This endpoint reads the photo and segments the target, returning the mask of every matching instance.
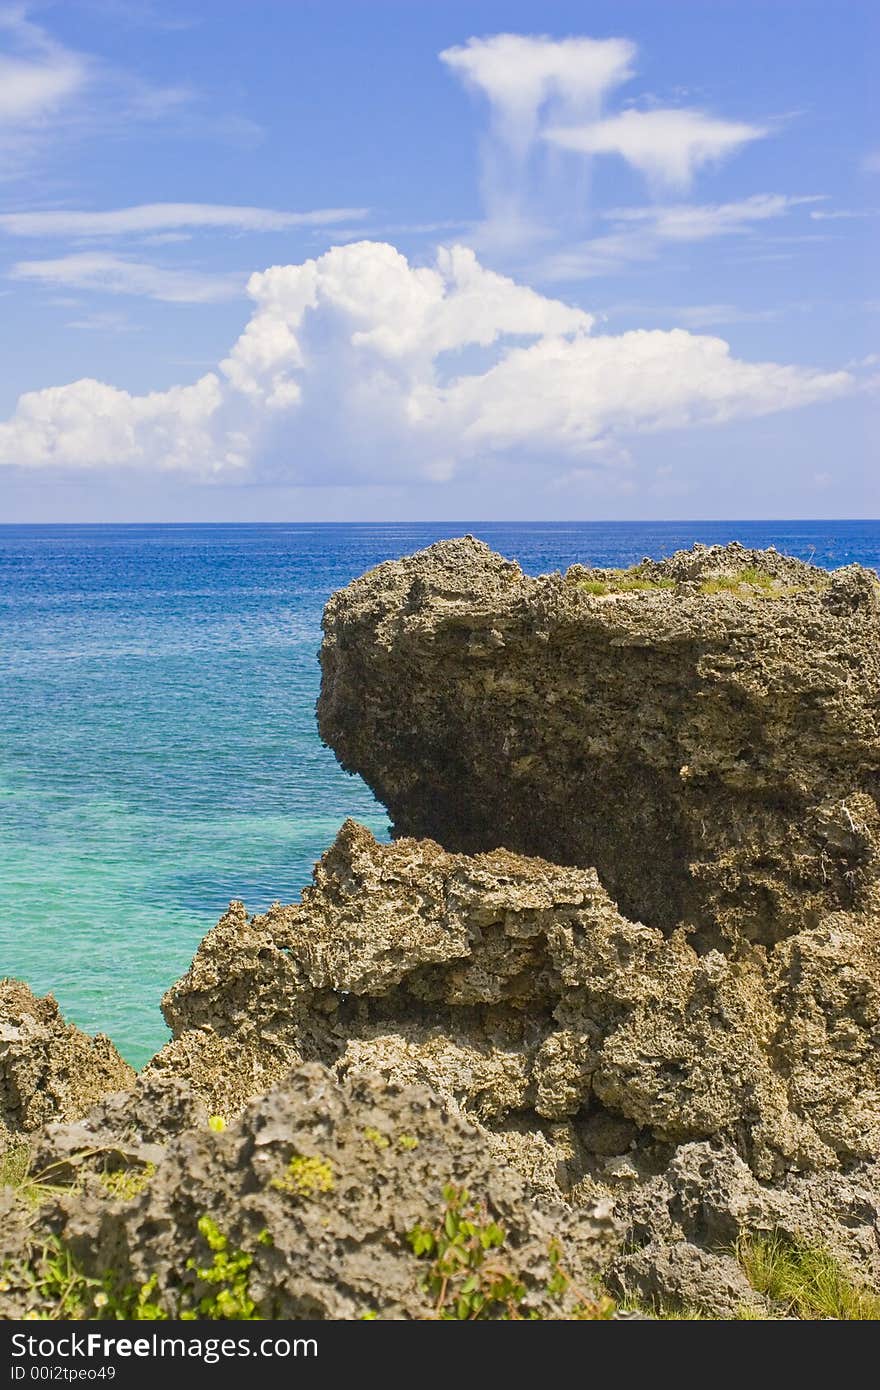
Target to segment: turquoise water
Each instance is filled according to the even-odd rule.
[[[376,563],[469,529],[534,573],[576,562],[623,565],[702,540],[771,545],[832,568],[854,560],[880,567],[880,526],[873,522],[461,524],[62,527],[0,527],[0,974],[25,979],[37,992],[53,991],[68,1017],[89,1031],[105,1030],[134,1064],[142,1064],[167,1037],[158,1007],[161,994],[186,969],[198,942],[233,897],[253,910],[295,899],[346,815],[354,815],[384,837],[386,815],[359,779],[347,777],[320,743],[315,725],[321,609],[330,592]]]

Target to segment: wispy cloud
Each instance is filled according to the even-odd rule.
[[[555,126],[545,131],[545,139],[563,149],[586,155],[618,154],[654,184],[688,188],[697,171],[730,155],[747,143],[765,137],[766,128],[720,119],[698,110],[672,108],[643,111],[630,109],[609,118],[580,125]]]
[[[29,155],[40,135],[74,99],[82,94],[95,76],[90,60],[53,41],[44,30],[29,21],[23,6],[1,6],[0,11],[0,159],[0,172],[8,172],[15,162]]]
[[[696,330],[740,324],[755,324],[775,321],[782,317],[784,311],[780,308],[749,309],[729,303],[678,305],[654,305],[641,302],[636,303],[612,305],[602,312],[605,319],[636,317],[664,323],[677,323]]]
[[[171,303],[207,304],[232,299],[243,295],[247,276],[235,273],[209,274],[194,270],[168,268],[102,253],[79,253],[53,259],[19,261],[12,266],[11,274],[14,278],[55,286],[145,297]]]
[[[63,237],[96,238],[136,234],[161,233],[184,228],[209,228],[238,231],[277,231],[304,226],[322,226],[362,219],[369,211],[363,208],[335,208],[298,212],[281,211],[259,207],[190,203],[155,203],[102,211],[56,210],[0,214],[0,230],[19,237]]]
[[[741,200],[717,204],[679,204],[613,209],[604,215],[607,219],[620,223],[637,223],[647,226],[658,237],[671,240],[698,241],[713,237],[748,233],[754,224],[783,216],[800,205],[823,201],[824,195],[807,195],[757,194]]]
[[[114,334],[140,331],[141,325],[133,323],[125,314],[111,311],[89,313],[77,319],[71,320],[66,324],[67,328],[107,334]]]
[[[144,80],[136,72],[115,66],[92,54],[79,52],[56,41],[47,30],[30,19],[25,5],[3,5],[0,0],[0,175],[6,179],[33,175],[36,161],[58,151],[77,139],[100,134],[107,139],[125,139],[133,125],[170,123],[178,134],[220,138],[247,145],[262,137],[261,128],[249,118],[217,111],[207,113],[198,94],[189,84],[158,85]]]
[[[877,210],[853,210],[841,209],[839,210],[815,210],[810,213],[811,219],[819,221],[842,220],[852,220],[869,218],[878,215]]]
[[[664,244],[700,242],[714,238],[750,235],[758,225],[787,215],[802,205],[822,201],[823,195],[758,194],[741,200],[718,204],[661,204],[611,209],[602,217],[614,225],[607,234],[557,250],[543,259],[537,271],[545,281],[566,281],[612,273],[632,262],[649,261],[656,258]]]

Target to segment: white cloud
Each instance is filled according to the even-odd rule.
[[[322,226],[364,218],[369,210],[362,208],[335,208],[296,212],[288,212],[258,207],[189,203],[156,203],[103,211],[57,210],[0,214],[0,229],[13,236],[87,238],[164,232],[184,228],[216,228],[243,231],[278,231],[300,226]]]
[[[215,374],[208,374],[193,385],[137,397],[96,380],[84,379],[71,384],[27,393],[20,398],[13,421],[0,425],[0,458],[25,468],[61,466],[72,470],[96,470],[123,466],[208,473],[236,467],[235,454],[219,452],[211,423],[222,402],[220,384]]]
[[[317,259],[254,274],[247,287],[256,304],[251,319],[221,368],[191,385],[138,397],[91,379],[27,394],[0,430],[0,463],[22,467],[180,469],[199,475],[242,474],[298,483],[381,482],[445,478],[462,471],[476,472],[492,455],[531,470],[540,482],[576,467],[618,468],[634,434],[728,421],[831,399],[855,388],[849,373],[736,360],[723,340],[677,329],[590,337],[591,315],[483,268],[465,247],[440,252],[434,267],[414,267],[390,245],[366,242],[335,248]]]
[[[618,154],[654,183],[687,188],[696,172],[706,164],[718,162],[746,144],[767,134],[766,129],[740,122],[722,120],[700,111],[687,109],[658,109],[643,111],[631,109],[602,120],[582,125],[552,127],[545,132],[545,138],[563,149],[588,155]]]
[[[619,223],[640,223],[648,225],[655,235],[666,240],[696,241],[714,237],[748,232],[753,224],[785,215],[797,206],[823,200],[821,195],[793,196],[774,194],[756,194],[744,199],[720,204],[681,204],[636,208],[620,208],[609,211],[606,217]]]
[[[537,266],[538,277],[545,282],[567,281],[611,274],[632,262],[655,259],[663,243],[696,242],[732,235],[745,235],[753,231],[755,225],[786,215],[800,205],[822,201],[822,195],[794,196],[775,194],[758,194],[741,200],[720,204],[694,204],[686,203],[610,209],[603,217],[615,225],[609,233],[578,244],[569,245],[546,255]]]
[[[505,138],[523,154],[536,135],[538,121],[545,104],[556,104],[567,110],[583,108],[595,111],[606,92],[630,78],[636,47],[628,40],[615,38],[600,40],[583,37],[559,40],[507,33],[482,39],[470,38],[466,44],[442,51],[439,58],[491,101],[494,119],[503,129]]]
[[[80,318],[68,321],[66,327],[73,329],[115,334],[136,331],[140,331],[140,325],[131,322],[126,315],[111,311],[100,311],[86,314]]]
[[[232,273],[208,274],[193,270],[168,268],[102,253],[83,252],[52,259],[26,260],[15,263],[10,272],[13,278],[57,286],[147,297],[169,303],[214,303],[243,295],[245,275]]]
[[[482,191],[487,221],[480,230],[480,243],[512,248],[549,235],[541,216],[551,209],[555,224],[582,217],[584,191],[581,178],[541,138],[548,125],[598,118],[605,95],[631,76],[636,47],[627,39],[570,38],[558,40],[540,36],[498,34],[443,51],[439,56],[458,77],[489,100],[491,129],[482,147]]]
[[[56,159],[72,140],[99,136],[109,140],[125,138],[132,125],[171,121],[177,134],[197,137],[206,136],[240,144],[252,143],[263,135],[259,126],[246,118],[202,111],[198,93],[188,85],[160,87],[93,54],[80,53],[55,40],[49,32],[29,18],[27,4],[5,5],[0,2],[0,141],[0,176],[32,178],[36,163],[50,151]]]
[[[869,218],[878,214],[873,210],[815,210],[810,213],[811,220],[848,220]]]
[[[86,70],[84,64],[72,56],[62,55],[47,56],[43,62],[33,62],[0,54],[0,124],[4,125],[30,122],[41,118],[54,110],[83,86],[86,80]]]
[[[783,310],[773,308],[747,309],[728,303],[697,304],[672,306],[658,304],[637,303],[613,305],[603,312],[604,319],[638,316],[642,318],[671,321],[696,330],[723,325],[771,322],[780,318]]]
[[[43,119],[85,86],[89,76],[87,60],[53,41],[42,29],[28,21],[24,6],[0,6],[0,39],[9,51],[0,53],[0,131],[6,126],[25,124]]]

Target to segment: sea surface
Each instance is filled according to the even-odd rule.
[[[24,979],[36,992],[52,991],[68,1017],[89,1032],[105,1031],[134,1065],[143,1064],[167,1036],[158,1006],[162,992],[185,971],[200,939],[234,897],[258,911],[275,900],[294,901],[346,815],[355,816],[384,838],[388,819],[361,780],[345,775],[318,737],[315,723],[321,610],[331,592],[372,566],[449,536],[472,532],[534,574],[582,562],[620,566],[703,541],[771,545],[831,569],[854,561],[880,568],[880,522],[773,522],[262,525],[0,526],[0,974]]]

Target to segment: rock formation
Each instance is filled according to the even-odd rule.
[[[332,597],[325,612],[319,727],[347,770],[360,773],[390,811],[397,834],[436,838],[446,849],[473,852],[501,847],[566,864],[593,867],[623,914],[666,932],[683,924],[699,949],[747,940],[769,946],[835,913],[877,909],[880,646],[880,584],[856,565],[832,574],[770,552],[700,547],[624,572],[584,569],[532,578],[479,542],[466,537],[378,567]]]
[[[47,1205],[37,1229],[63,1239],[90,1278],[122,1277],[172,1311],[198,1292],[175,1252],[196,1247],[209,1217],[248,1259],[251,1295],[264,1316],[430,1316],[406,1234],[442,1202],[445,1184],[467,1186],[504,1225],[521,1254],[525,1303],[546,1315],[551,1241],[561,1239],[573,1280],[589,1288],[597,1271],[623,1296],[697,1307],[718,1318],[763,1306],[733,1255],[739,1239],[759,1231],[824,1246],[857,1278],[880,1288],[880,659],[880,583],[857,565],[831,574],[772,552],[700,547],[623,571],[582,568],[534,579],[469,537],[381,566],[332,597],[326,609],[319,729],[347,769],[361,773],[389,808],[398,838],[386,845],[349,820],[298,902],[252,917],[234,902],[162,1003],[173,1036],[136,1083],[92,1106],[53,1097],[45,1113],[11,1101],[10,1064],[2,1110],[22,1129],[59,1117],[32,1137],[33,1164],[77,1186]],[[3,1241],[20,1252],[35,1237],[10,1213]],[[110,1057],[90,1099],[118,1080]],[[324,1177],[304,1192],[298,1163]],[[27,1280],[13,1294],[28,1309]]]
[[[592,1295],[595,1277],[616,1246],[608,1203],[577,1213],[532,1192],[523,1178],[493,1162],[481,1132],[428,1091],[360,1076],[341,1084],[319,1065],[298,1069],[245,1110],[240,1120],[219,1134],[203,1123],[172,1132],[192,1103],[181,1084],[152,1081],[140,1093],[101,1107],[80,1125],[52,1125],[42,1132],[37,1161],[63,1177],[65,1163],[79,1174],[79,1192],[52,1196],[30,1228],[10,1205],[11,1221],[0,1220],[0,1256],[12,1254],[5,1276],[4,1308],[7,1316],[44,1316],[53,1309],[44,1284],[24,1275],[20,1252],[30,1249],[33,1268],[48,1237],[62,1240],[78,1271],[74,1315],[97,1316],[121,1290],[136,1291],[165,1316],[198,1310],[201,1297],[216,1298],[218,1286],[198,1271],[212,1265],[205,1218],[240,1270],[219,1287],[239,1305],[249,1298],[258,1316],[285,1318],[431,1318],[435,1301],[423,1287],[425,1265],[416,1258],[407,1234],[443,1214],[445,1184],[475,1195],[503,1228],[505,1239],[494,1258],[516,1274],[522,1315],[561,1316],[579,1297]],[[554,1297],[547,1288],[554,1274],[552,1250],[564,1248],[570,1292]],[[139,1139],[140,1130],[162,1124],[172,1118],[164,1149]],[[107,1177],[120,1171],[136,1177],[128,1186]]]
[[[92,1038],[64,1020],[52,995],[37,999],[26,985],[14,980],[0,980],[0,1147],[11,1135],[32,1132],[51,1120],[80,1118],[103,1094],[129,1086],[136,1076],[107,1037],[102,1034]]]
[[[366,829],[348,821],[298,904],[249,918],[237,903],[204,940],[188,973],[166,996],[163,1009],[176,1037],[154,1060],[146,1075],[184,1077],[214,1110],[233,1114],[289,1066],[317,1060],[344,1077],[360,1073],[399,1083],[425,1084],[482,1127],[488,1149],[520,1170],[535,1189],[576,1206],[613,1196],[629,1253],[613,1267],[617,1286],[647,1297],[659,1294],[655,1252],[663,1265],[666,1294],[717,1307],[724,1287],[728,1314],[741,1304],[742,1273],[714,1252],[750,1229],[811,1236],[880,1283],[880,1174],[874,1158],[880,1149],[879,981],[868,925],[842,915],[768,948],[744,940],[734,952],[696,951],[683,930],[665,933],[622,918],[592,870],[573,869],[499,850],[476,856],[448,854],[432,841],[405,839],[381,846]],[[677,1249],[674,1269],[663,1251]]]

